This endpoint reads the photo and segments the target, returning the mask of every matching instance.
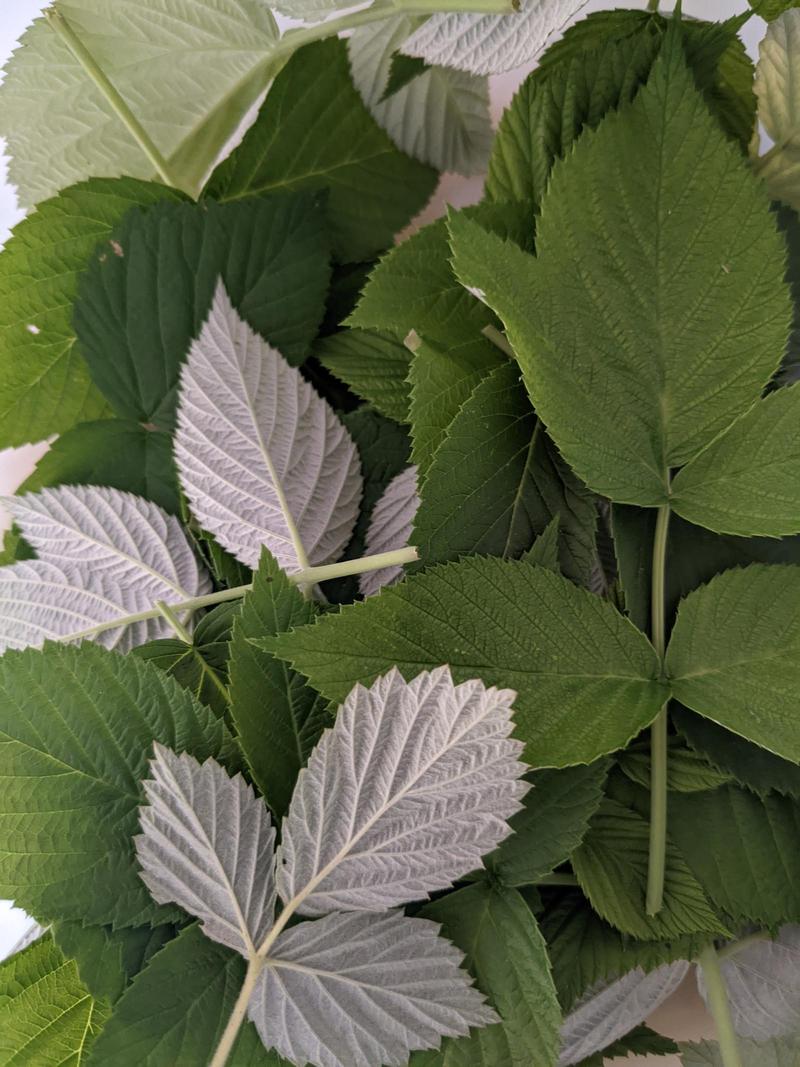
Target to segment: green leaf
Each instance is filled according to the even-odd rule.
[[[442,924],[442,933],[466,953],[467,965],[476,978],[478,985],[490,998],[503,1022],[490,1028],[503,1030],[510,1055],[497,1062],[497,1066],[552,1067],[558,1052],[561,1017],[544,941],[532,912],[516,890],[480,883],[446,895],[436,902],[426,905],[420,914]]]
[[[327,190],[327,221],[338,260],[362,261],[390,245],[395,234],[423,207],[436,186],[437,172],[401,153],[369,114],[351,80],[345,42],[332,38],[308,46],[295,53],[275,80],[257,118],[240,145],[212,174],[206,194],[224,201],[277,190]]]
[[[606,1050],[598,1062],[597,1067],[604,1067],[605,1059],[619,1057],[628,1057],[632,1055],[655,1055],[662,1056],[677,1052],[679,1048],[674,1041],[644,1026],[639,1026],[625,1037],[616,1042]]]
[[[88,1061],[91,1049],[108,1016],[108,1006],[103,1000],[94,1000],[79,978],[75,962],[64,958],[48,935],[0,964],[0,1064],[9,1067],[13,1064],[26,1064],[32,1067],[83,1067]]]
[[[595,544],[596,512],[594,499],[560,463],[540,421],[536,417],[520,383],[517,365],[506,360],[481,381],[451,423],[427,470],[412,538],[426,566],[474,553],[516,558],[557,517],[562,537],[560,557],[564,575],[587,584],[597,559]]]
[[[673,704],[671,711],[671,718],[678,731],[694,749],[702,755],[704,759],[725,773],[732,776],[741,784],[762,796],[775,792],[800,799],[800,766],[773,754],[678,704]]]
[[[430,66],[426,61],[418,57],[405,56],[402,52],[394,52],[390,58],[390,66],[387,80],[382,99],[386,100],[427,70]]]
[[[136,116],[167,161],[171,183],[195,196],[218,156],[267,85],[269,52],[279,36],[272,13],[258,0],[189,0],[173,10],[156,0],[59,0],[58,10]],[[8,65],[0,99],[0,133],[7,138],[11,160],[9,175],[26,206],[52,195],[63,186],[93,176],[128,174],[138,178],[154,178],[154,167],[60,35],[42,18],[28,28]]]
[[[800,1039],[789,1037],[771,1040],[765,1043],[758,1043],[742,1038],[737,1039],[742,1062],[755,1067],[800,1067]],[[683,1067],[725,1067],[719,1045],[708,1040],[698,1044],[681,1044],[682,1062]]]
[[[205,937],[198,925],[191,925],[165,946],[136,978],[119,1001],[96,1047],[93,1062],[116,1067],[173,1067],[206,1063],[219,1042],[244,979],[245,962],[239,954]],[[245,1021],[227,1063],[228,1067],[289,1067],[276,1053],[266,1051],[251,1022]]]
[[[231,715],[243,753],[251,770],[254,781],[278,818],[287,810],[298,774],[328,721],[326,703],[286,664],[268,652],[258,649],[250,640],[277,634],[312,622],[317,614],[315,608],[287,578],[268,551],[264,549],[258,571],[254,575],[252,591],[247,594],[235,622],[231,650],[230,676]]]
[[[573,867],[583,890],[597,913],[624,933],[643,940],[672,939],[697,932],[724,934],[728,932],[712,909],[701,885],[672,841],[667,842],[664,908],[655,916],[647,916],[645,906],[649,845],[649,827],[647,821],[635,812],[610,799],[605,799],[590,824],[589,832],[572,857]],[[709,846],[705,833],[702,837],[704,849]],[[697,836],[697,823],[690,827]]]
[[[715,905],[735,920],[768,925],[800,921],[800,858],[795,844],[800,830],[800,810],[792,799],[773,795],[760,799],[748,791],[731,785],[709,792],[673,795],[670,799],[670,832],[694,874],[699,880]]]
[[[559,563],[559,544],[560,528],[559,517],[557,514],[536,538],[532,546],[522,554],[521,559],[526,562],[545,567],[557,573],[561,570]]]
[[[791,384],[800,379],[800,217],[796,211],[783,205],[775,205],[778,228],[785,240],[787,256],[786,281],[792,294],[793,320],[788,343],[778,378],[781,384]]]
[[[799,6],[798,0],[749,0],[750,6],[758,15],[767,21],[771,21],[786,11]]]
[[[547,941],[554,977],[563,1011],[567,1014],[587,990],[615,979],[638,967],[648,972],[664,964],[683,959],[692,959],[708,940],[705,934],[688,935],[671,941],[652,941],[632,939],[622,934],[593,911],[579,891],[571,891],[560,896],[541,918],[542,929]]]
[[[66,958],[75,960],[81,980],[94,997],[107,999],[112,1003],[119,999],[131,979],[142,970],[152,955],[174,936],[176,930],[172,925],[147,926],[115,931],[111,927],[86,925],[77,921],[57,922],[52,926],[52,935],[58,947]]]
[[[224,603],[203,616],[193,631],[191,645],[177,638],[155,640],[134,648],[133,654],[151,663],[174,678],[181,687],[191,692],[199,702],[208,706],[221,718],[226,715],[230,698],[227,687],[228,673],[229,645],[234,618],[241,606],[237,603]]]
[[[781,536],[800,531],[800,480],[797,476],[800,452],[797,428],[800,418],[800,386],[778,389],[756,404],[677,473],[671,488],[671,504],[675,511],[690,521],[721,533],[749,536]]]
[[[176,473],[172,456],[171,440],[168,435],[149,431],[138,423],[118,418],[80,424],[58,437],[39,461],[34,472],[19,488],[18,493],[34,492],[46,487],[85,484],[107,486],[141,496],[157,504],[171,514],[177,514],[180,508]]]
[[[732,776],[712,765],[701,754],[681,743],[680,739],[672,737],[669,740],[667,787],[669,791],[684,793],[713,789],[730,781]],[[630,780],[646,789],[650,789],[651,779],[651,759],[647,751],[629,749],[619,754],[617,759],[618,765]]]
[[[88,370],[78,350],[70,316],[79,278],[96,246],[107,239],[129,208],[179,196],[163,186],[127,179],[94,180],[74,186],[41,205],[15,228],[0,258],[0,448],[35,441],[68,429],[79,421],[99,418],[106,412],[106,402],[90,381]]]
[[[685,705],[781,757],[800,763],[800,744],[793,705],[800,682],[800,567],[755,565],[726,572],[691,594],[681,603],[665,661],[674,696]]]
[[[383,415],[400,423],[408,422],[409,389],[407,380],[412,355],[402,342],[386,332],[356,329],[346,329],[319,340],[314,348],[314,354],[333,375],[352,389],[355,394],[372,404]]]
[[[357,681],[369,682],[396,664],[406,678],[448,662],[457,682],[480,677],[485,683],[513,687],[519,694],[515,702],[517,734],[527,742],[526,760],[534,766],[561,766],[588,762],[623,745],[654,718],[664,698],[657,659],[647,639],[608,604],[548,570],[523,563],[489,558],[469,558],[413,576],[363,603],[343,608],[338,615],[322,617],[316,624],[262,643],[309,677],[313,686],[332,701],[341,701]]]
[[[774,146],[761,157],[755,160],[755,170],[763,179],[773,197],[800,211],[800,94],[794,74],[800,51],[800,10],[794,5],[775,18],[768,27],[766,36],[760,43],[755,85],[758,102],[758,117]]]
[[[137,827],[141,779],[145,777],[154,739],[177,750],[188,750],[201,759],[211,756],[233,759],[235,749],[222,723],[168,677],[133,656],[121,656],[85,642],[81,647],[50,645],[42,651],[8,652],[0,660],[0,833],[6,851],[0,853],[0,893],[42,920],[70,919],[119,927],[167,921],[178,912],[155,907],[136,869],[132,839]]]
[[[564,769],[535,771],[529,777],[533,787],[523,799],[524,809],[509,820],[514,833],[502,842],[496,851],[485,858],[484,863],[497,879],[506,886],[531,885],[566,861],[584,837],[591,818],[599,807],[608,770],[607,761],[599,761],[588,766]]]
[[[205,322],[220,277],[242,317],[291,362],[299,364],[306,355],[323,315],[330,273],[328,248],[323,217],[311,195],[277,196],[231,204],[159,204],[149,210],[132,210],[113,234],[110,246],[99,249],[81,280],[74,315],[77,335],[94,381],[121,416],[172,431],[180,369],[191,344]]]
[[[649,80],[636,99],[579,140],[570,156],[554,168],[537,229],[537,260],[458,215],[450,220],[455,271],[465,284],[479,288],[503,320],[536,409],[568,463],[591,488],[616,500],[656,507],[668,499],[668,468],[687,462],[758,398],[785,346],[791,304],[783,281],[784,252],[763,192],[712,119],[687,70],[678,41],[666,41]],[[597,188],[615,188],[616,195],[594,203]]]

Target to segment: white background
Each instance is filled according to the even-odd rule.
[[[709,1024],[698,1004],[692,984],[688,983],[670,1004],[651,1020],[662,1030],[680,1037],[696,1039],[710,1034]],[[0,13],[0,64],[4,64],[25,28],[47,5],[46,0],[6,0]],[[0,494],[11,492],[29,473],[45,446],[39,445],[0,452]],[[468,180],[446,175],[433,203],[418,221],[426,221],[440,213],[445,203],[460,205],[478,200],[482,182],[477,179]],[[0,960],[12,948],[27,926],[25,915],[0,900]],[[708,19],[724,18],[747,9],[743,0],[684,0],[684,10],[687,14]],[[4,158],[0,174],[0,243],[5,241],[11,228],[21,217],[13,190],[6,182],[6,167]],[[507,104],[526,71],[492,79],[493,113],[496,119]],[[742,33],[749,50],[755,58],[758,43],[765,29],[761,19],[752,18]],[[616,6],[645,7],[645,0],[616,3],[612,0],[592,0],[586,6],[585,11],[599,10]],[[648,1060],[627,1060],[617,1062],[632,1067]],[[661,10],[668,10],[673,4],[662,1]],[[662,1059],[656,1062],[665,1067],[669,1061]],[[0,513],[0,531],[3,527],[3,515]]]

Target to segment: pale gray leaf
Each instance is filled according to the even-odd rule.
[[[486,15],[466,13],[442,13],[432,16],[407,40],[402,49],[405,54],[421,58],[428,62],[478,74],[497,74],[517,68],[535,58],[553,34],[584,6],[586,0],[522,0],[520,11],[505,15]]]
[[[47,640],[59,640],[113,619],[152,608],[146,586],[134,582],[124,588],[103,573],[79,573],[76,569],[64,568],[41,560],[31,560],[0,568],[0,654],[6,650],[40,646]],[[148,641],[171,634],[171,628],[163,618],[104,631],[94,639],[107,648],[125,652]]]
[[[336,11],[347,9],[353,6],[350,0],[273,0],[271,7],[282,15],[305,22],[317,22],[324,19]]]
[[[396,668],[377,679],[369,689],[357,684],[339,709],[334,726],[325,732],[299,776],[288,814],[283,822],[278,865],[278,890],[284,902],[300,895],[300,912],[316,916],[337,910],[377,911],[423,897],[477,868],[481,858],[509,834],[507,819],[522,807],[520,801],[530,786],[519,778],[527,767],[518,760],[524,745],[511,738],[513,691],[486,687],[477,679],[455,686],[448,667],[421,673],[408,684]]]
[[[250,1002],[249,1013],[265,1044],[296,1064],[310,1063],[318,1067],[399,1067],[406,1064],[411,1050],[438,1047],[442,1037],[466,1035],[470,1026],[484,1026],[498,1019],[461,965],[463,954],[438,934],[438,924],[392,912],[380,915],[355,912],[333,915],[293,927],[278,938]]]
[[[403,548],[408,545],[415,518],[419,505],[417,467],[413,465],[407,468],[391,480],[373,509],[365,541],[365,554],[377,554]],[[366,597],[378,592],[381,588],[397,581],[403,573],[403,566],[397,565],[376,571],[364,573],[360,576],[359,587],[361,594]]]
[[[175,452],[181,483],[196,518],[233,556],[255,569],[265,544],[283,569],[289,573],[338,559],[351,537],[363,488],[356,446],[333,411],[304,378],[238,316],[221,282],[199,338],[193,343],[182,373]]]
[[[489,109],[488,83],[487,78],[439,66],[430,67],[386,99],[382,99],[388,83],[393,55],[419,24],[420,18],[405,16],[358,28],[348,40],[348,45],[353,81],[374,118],[402,151],[439,169],[468,176],[485,172],[493,137]]]
[[[274,852],[275,832],[266,806],[239,774],[232,778],[212,757],[202,764],[186,753],[179,755],[156,743],[155,756],[150,765],[152,777],[143,783],[149,806],[140,807],[141,834],[134,839],[143,879],[157,903],[176,903],[202,920],[202,927],[207,936],[247,956],[253,955],[273,924],[275,903]]]
[[[764,1043],[757,1043],[747,1040],[739,1040],[739,1051],[742,1062],[746,1067],[800,1067],[800,1038],[785,1038]],[[681,1045],[681,1062],[684,1067],[725,1067],[719,1046],[716,1042],[707,1041],[697,1044]]]
[[[612,1044],[640,1024],[668,997],[679,987],[691,965],[685,960],[658,967],[648,974],[639,967],[613,982],[590,991],[565,1018],[561,1033],[562,1044],[559,1067],[577,1064]]]
[[[800,1033],[800,925],[787,925],[782,928],[775,940],[764,940],[747,945],[721,961],[721,966],[727,989],[735,1030],[740,1034],[758,1041]],[[698,968],[698,985],[704,1000],[707,995],[702,971]]]
[[[197,560],[178,520],[150,501],[114,488],[78,485],[44,489],[39,492],[3,499],[16,523],[40,560],[77,571],[82,577],[84,587],[89,587],[89,580],[101,574],[127,591],[136,585],[140,594],[148,596],[150,608],[159,599],[173,602],[201,595],[212,588],[208,575],[198,567]]]

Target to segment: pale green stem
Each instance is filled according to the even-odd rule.
[[[772,939],[768,930],[762,930],[746,936],[737,941],[728,944],[719,949],[717,953],[719,959],[722,960],[734,957],[747,948],[755,944]]]
[[[401,549],[307,569],[286,576],[291,583],[300,586],[306,585],[311,586],[334,578],[350,576],[414,562],[419,558],[416,547],[409,547]],[[58,639],[63,642],[75,641],[94,637],[106,631],[163,616],[163,611],[158,606],[130,615],[116,618],[81,631],[62,636]],[[223,590],[168,605],[172,612],[182,614],[241,598],[252,588],[252,583]]]
[[[514,360],[516,358],[514,351],[505,334],[491,324],[484,327],[481,332],[492,344]]]
[[[180,640],[189,645],[193,643],[191,635],[171,607],[162,600],[158,600],[155,605],[159,612],[173,629]]]
[[[168,163],[123,98],[64,16],[52,6],[45,13],[48,23],[66,45],[147,157],[164,183],[170,186],[175,186]]]
[[[256,956],[249,959],[246,975],[238,997],[222,1036],[211,1061],[209,1067],[223,1067],[227,1062],[229,1056],[245,1018],[248,1005],[258,980],[265,964],[263,957]]]
[[[573,874],[565,873],[555,873],[546,875],[537,879],[535,884],[538,886],[573,887],[577,887],[579,884],[577,877]]]
[[[649,915],[655,915],[662,909],[665,879],[668,790],[668,727],[667,704],[665,703],[651,729],[650,832],[646,910]],[[651,610],[651,640],[662,664],[665,651],[665,593],[666,557],[670,511],[669,503],[658,509],[653,548]]]
[[[723,1067],[743,1067],[736,1035],[733,1025],[727,991],[718,956],[714,945],[710,944],[701,953],[697,961],[703,973],[706,986],[709,1007],[715,1023]]]

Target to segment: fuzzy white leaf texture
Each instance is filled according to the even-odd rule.
[[[734,1027],[738,1034],[760,1043],[771,1038],[797,1035],[800,1031],[800,925],[787,925],[782,928],[775,940],[755,941],[721,960],[721,967],[727,989]],[[698,985],[705,1000],[707,996],[702,972],[698,969]]]
[[[327,1067],[403,1067],[412,1049],[437,1048],[443,1036],[463,1036],[470,1028],[497,1022],[497,1017],[461,966],[463,955],[438,933],[438,924],[392,912],[377,914],[355,912],[334,915],[297,925],[277,937],[250,1003],[249,1014],[264,1042],[293,1063]]]
[[[347,42],[353,81],[373,117],[402,151],[441,170],[469,176],[485,172],[493,137],[489,109],[488,81],[485,77],[440,66],[430,67],[386,99],[382,99],[388,83],[393,56],[421,20],[406,16],[369,25],[356,30]]]
[[[232,778],[212,757],[202,764],[186,753],[178,755],[158,743],[150,767],[152,777],[143,783],[148,805],[140,808],[141,834],[134,839],[143,880],[157,903],[176,903],[201,920],[204,934],[248,957],[254,955],[273,923],[275,899],[274,864],[275,833],[266,805],[238,773]]]
[[[800,56],[800,9],[791,8],[769,23],[766,34],[759,46],[759,58],[754,86],[758,101],[758,117],[774,144],[773,148],[756,163],[757,172],[763,177],[771,194],[800,211],[800,78],[797,73]]]
[[[245,565],[256,568],[264,544],[287,573],[294,573],[308,566],[337,561],[349,541],[357,518],[363,485],[356,446],[328,403],[320,397],[302,375],[240,318],[220,281],[208,316],[182,370],[175,451],[181,484],[197,521]]]
[[[413,465],[401,472],[391,480],[373,509],[365,541],[365,553],[372,555],[403,548],[408,545],[419,503],[417,466]],[[359,577],[359,592],[366,597],[376,593],[385,586],[393,584],[403,575],[403,566],[397,565],[365,573]]]
[[[0,568],[0,654],[7,650],[41,646],[47,640],[60,640],[67,636],[152,607],[145,587],[136,583],[123,588],[103,574],[83,574],[40,560],[30,560]],[[171,632],[171,628],[162,617],[133,625],[107,630],[96,636],[97,642],[108,648],[123,652]]]
[[[579,1063],[612,1044],[640,1024],[665,1000],[677,989],[688,972],[690,965],[686,960],[662,966],[647,974],[640,967],[606,985],[589,992],[565,1018],[561,1033],[562,1046],[558,1067],[568,1067]]]
[[[481,859],[511,832],[506,821],[521,808],[521,799],[530,787],[520,777],[527,768],[519,759],[524,745],[511,738],[513,691],[486,687],[479,679],[454,685],[448,667],[422,673],[408,683],[395,668],[367,688],[357,684],[339,709],[334,726],[325,732],[300,775],[282,829],[278,860],[278,892],[285,902],[299,896],[298,912],[308,915],[320,915],[339,910],[379,911],[429,895],[478,867]]]
[[[536,57],[542,50],[551,36],[565,25],[585,4],[586,0],[522,0],[520,10],[506,15],[486,15],[466,13],[442,13],[431,16],[401,47],[405,54],[423,59],[430,63],[482,75],[503,73],[518,68]]]

